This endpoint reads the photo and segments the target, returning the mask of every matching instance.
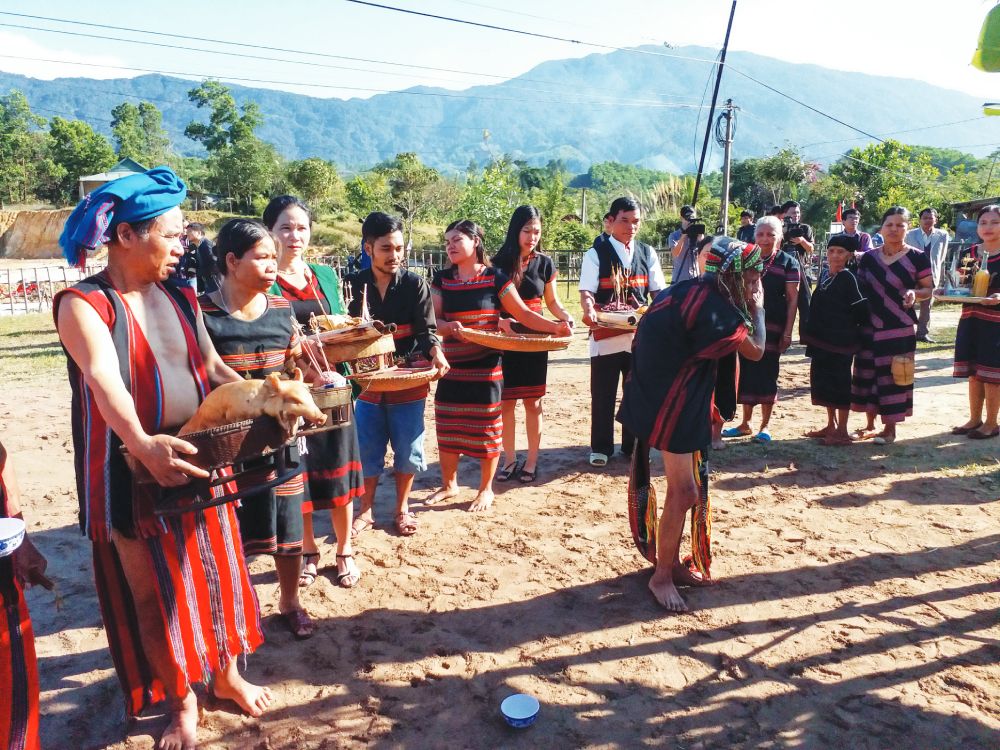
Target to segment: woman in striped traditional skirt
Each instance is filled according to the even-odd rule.
[[[199,298],[207,331],[223,361],[246,378],[262,379],[270,374],[290,370],[300,354],[292,324],[290,303],[284,298],[266,294],[276,278],[277,254],[272,239],[263,223],[247,219],[232,219],[221,228],[216,243],[218,270],[223,282],[218,289]],[[296,639],[305,639],[313,634],[314,627],[299,599],[298,582],[302,561],[303,524],[302,507],[304,484],[301,474],[282,485],[245,499],[236,510],[245,555],[269,554],[273,556],[279,585],[279,613]]]
[[[983,242],[978,248],[979,266],[990,274],[987,295],[988,299],[976,304],[964,304],[956,336],[954,376],[969,379],[970,418],[967,422],[952,429],[953,434],[965,435],[971,439],[987,439],[999,436],[998,415],[1000,408],[1000,212],[1000,205],[993,204],[979,210],[977,231]]]
[[[548,352],[505,352],[502,358],[503,381],[502,406],[504,466],[496,475],[497,481],[508,481],[515,478],[524,483],[535,482],[542,429],[542,399],[546,392]],[[541,214],[535,206],[523,205],[515,210],[510,220],[505,241],[493,260],[493,266],[508,277],[529,309],[542,315],[542,300],[554,316],[572,326],[573,319],[560,302],[556,293],[556,271],[551,258],[541,253]],[[515,434],[516,428],[516,404],[519,399],[524,405],[528,450],[525,462],[517,462]]]
[[[737,402],[742,405],[742,420],[739,426],[723,430],[722,437],[735,437],[753,434],[750,424],[755,404],[761,405],[761,424],[754,439],[758,442],[770,442],[769,422],[776,399],[780,357],[790,347],[797,308],[800,267],[798,261],[787,252],[780,250],[783,234],[782,222],[772,216],[766,216],[757,221],[755,240],[760,249],[764,268],[761,278],[764,294],[764,305],[766,325],[766,344],[764,357],[756,362],[740,356]]]
[[[860,438],[870,437],[875,415],[880,416],[884,429],[874,437],[877,444],[890,444],[896,440],[896,425],[912,414],[913,383],[911,374],[908,383],[893,373],[893,358],[912,362],[916,348],[915,326],[918,321],[913,304],[931,297],[933,283],[929,256],[922,250],[905,244],[904,238],[909,226],[910,213],[905,207],[891,207],[883,216],[881,230],[885,242],[882,246],[862,255],[858,263],[857,277],[870,308],[870,325],[862,328],[860,350],[855,358],[852,381],[851,410],[867,413],[869,427],[855,434]]]
[[[339,585],[349,588],[358,584],[360,573],[354,561],[351,543],[352,502],[364,494],[363,473],[356,430],[353,422],[344,427],[307,437],[305,481],[303,552],[303,568],[299,586],[309,586],[315,579],[320,556],[313,532],[312,515],[313,510],[330,509],[337,544],[336,579]],[[304,258],[311,236],[311,214],[303,202],[292,196],[278,196],[271,200],[264,212],[264,223],[271,232],[278,250],[278,277],[270,292],[288,299],[297,322],[307,326],[311,315],[345,313],[339,280],[334,269],[324,265],[306,263]]]
[[[453,369],[438,382],[435,398],[435,413],[443,487],[424,502],[431,505],[458,495],[457,472],[459,455],[463,454],[480,459],[481,474],[478,495],[468,510],[476,511],[488,508],[493,503],[492,479],[499,461],[502,434],[501,393],[503,379],[499,352],[464,340],[461,333],[464,328],[497,331],[501,309],[532,330],[559,335],[570,335],[569,323],[549,321],[527,307],[506,275],[491,266],[484,246],[482,229],[472,221],[464,220],[451,223],[446,230],[446,249],[451,266],[435,273],[431,284],[439,335],[444,337],[445,354]]]

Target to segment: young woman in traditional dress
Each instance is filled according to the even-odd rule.
[[[764,269],[761,278],[764,294],[764,306],[766,322],[766,350],[762,360],[753,361],[741,356],[739,362],[738,403],[742,404],[742,421],[738,426],[722,431],[724,437],[746,436],[753,433],[750,425],[755,404],[761,406],[761,425],[754,438],[758,442],[770,442],[769,422],[776,399],[780,357],[790,347],[797,308],[800,267],[798,261],[788,253],[780,249],[783,236],[782,224],[776,217],[766,216],[757,221],[755,233],[755,244],[760,248]]]
[[[503,383],[502,406],[504,465],[495,478],[500,482],[516,479],[523,483],[535,482],[543,422],[542,399],[546,391],[548,352],[505,352],[502,358]],[[556,270],[551,258],[541,252],[541,214],[535,206],[523,205],[515,210],[510,220],[505,241],[493,259],[493,266],[508,277],[529,309],[541,315],[543,299],[549,311],[558,319],[572,326],[573,320],[556,295]],[[519,399],[524,405],[528,450],[526,460],[518,463],[516,451],[516,404]]]
[[[501,311],[507,312],[518,322],[536,331],[559,335],[570,335],[569,323],[549,321],[527,307],[506,275],[491,266],[485,250],[482,229],[472,221],[464,220],[449,224],[445,237],[450,267],[435,273],[431,284],[439,335],[444,337],[445,356],[453,368],[438,382],[435,399],[435,412],[443,486],[426,501],[429,506],[458,495],[457,472],[459,455],[464,454],[480,460],[481,475],[478,494],[468,510],[477,511],[489,508],[493,501],[492,481],[500,456],[502,435],[501,392],[503,379],[499,351],[468,342],[462,336],[463,328],[497,331]]]
[[[274,372],[289,371],[300,354],[292,324],[290,304],[283,298],[265,293],[276,280],[277,254],[272,239],[263,223],[247,219],[232,219],[219,231],[216,246],[221,287],[199,298],[207,331],[224,362],[246,378],[261,379]],[[279,613],[295,637],[301,639],[311,637],[314,627],[299,599],[298,583],[302,562],[303,525],[302,506],[304,486],[301,475],[280,486],[247,499],[237,510],[244,553],[248,555],[266,554],[273,556],[279,585]]]
[[[300,586],[308,586],[315,580],[320,554],[313,534],[312,515],[314,510],[330,509],[337,547],[337,582],[344,587],[353,587],[360,580],[360,573],[354,561],[351,543],[352,502],[364,494],[363,472],[355,426],[351,425],[307,437],[305,481],[303,564]],[[333,269],[321,264],[306,263],[305,256],[311,237],[311,215],[305,204],[297,198],[285,195],[273,198],[264,211],[263,220],[273,237],[278,251],[277,280],[269,292],[288,299],[297,322],[306,326],[311,315],[345,313],[338,277]]]
[[[869,438],[876,414],[882,419],[883,430],[874,437],[877,444],[890,444],[896,440],[896,425],[912,414],[913,395],[912,364],[916,346],[915,327],[917,320],[914,304],[930,297],[932,293],[932,272],[929,257],[922,250],[906,245],[903,239],[909,227],[910,214],[906,208],[897,206],[889,209],[883,216],[880,230],[884,240],[883,246],[862,255],[858,263],[857,277],[870,309],[870,326],[863,328],[861,348],[855,358],[852,382],[852,410],[867,413],[869,427],[855,434],[859,438]],[[906,360],[910,363],[909,377],[904,372]],[[893,370],[894,357],[897,361],[895,376]]]
[[[965,435],[971,439],[985,439],[999,436],[998,415],[1000,408],[1000,212],[1000,205],[992,204],[981,209],[978,215],[978,233],[983,242],[977,247],[980,269],[989,272],[987,298],[977,304],[964,304],[956,336],[954,376],[969,379],[970,418],[967,422],[952,429],[952,434]]]

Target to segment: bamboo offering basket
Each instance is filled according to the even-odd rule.
[[[467,341],[486,347],[503,351],[524,352],[536,352],[557,351],[566,349],[572,341],[572,336],[557,336],[549,334],[535,333],[516,333],[508,334],[500,332],[485,331],[463,328],[461,334]]]
[[[402,367],[393,367],[368,375],[360,375],[354,378],[364,392],[377,393],[398,391],[412,389],[429,383],[436,377],[438,370],[433,367],[412,368]]]

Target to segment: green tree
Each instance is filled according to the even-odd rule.
[[[0,98],[0,208],[5,202],[24,203],[38,190],[39,165],[46,160],[47,136],[38,130],[46,124],[44,119],[32,113],[27,100],[22,92],[13,89],[9,95]],[[48,162],[49,167],[55,166]]]
[[[141,102],[138,106],[140,122],[143,138],[143,156],[145,161],[141,162],[150,167],[157,166],[167,163],[171,158],[170,140],[162,124],[162,113],[156,106],[148,102]]]
[[[357,175],[345,184],[345,195],[347,204],[350,210],[359,220],[363,220],[371,211],[382,210],[389,204],[388,180],[384,174],[372,172],[364,175]]]
[[[940,173],[932,164],[929,155],[894,140],[888,140],[881,143],[853,149],[830,167],[830,174],[841,180],[855,191],[851,198],[855,199],[865,215],[877,220],[889,207],[899,205],[911,207],[921,205],[935,205],[935,201],[941,199],[937,183]]]
[[[89,124],[80,120],[67,120],[60,117],[53,117],[49,127],[51,161],[62,170],[62,177],[52,185],[51,191],[46,196],[56,203],[67,204],[76,202],[79,177],[108,170],[115,162],[115,154],[111,145],[105,137],[95,132]]]
[[[510,164],[502,160],[496,160],[485,167],[479,177],[472,179],[467,183],[453,217],[457,219],[471,218],[483,227],[487,248],[491,251],[497,250],[504,239],[512,210],[523,200],[517,176]]]
[[[129,102],[123,102],[112,109],[112,120],[111,127],[116,146],[117,155],[119,159],[130,158],[143,163],[143,134],[138,107]]]
[[[291,162],[287,167],[286,174],[290,187],[310,205],[318,209],[322,208],[328,210],[343,202],[344,184],[333,163],[316,157]]]
[[[269,191],[281,175],[281,164],[275,148],[256,137],[255,130],[263,121],[256,103],[250,102],[238,107],[229,89],[217,81],[208,80],[188,92],[188,98],[200,108],[209,107],[209,123],[191,122],[185,129],[186,136],[203,144],[209,154],[208,164],[210,175],[207,186],[227,195],[232,206],[247,211],[253,211],[256,205]]]
[[[413,224],[428,215],[438,198],[443,180],[437,171],[423,164],[414,152],[398,153],[395,158],[376,167],[374,171],[385,176],[390,207],[399,214],[404,224],[405,238],[408,244],[412,239]]]

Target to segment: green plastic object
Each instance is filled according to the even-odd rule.
[[[973,56],[972,65],[985,72],[1000,72],[1000,5],[993,7],[987,14],[981,30],[977,48]]]
[[[991,116],[996,116],[1000,115],[1000,103],[985,103],[983,106],[984,115]]]

